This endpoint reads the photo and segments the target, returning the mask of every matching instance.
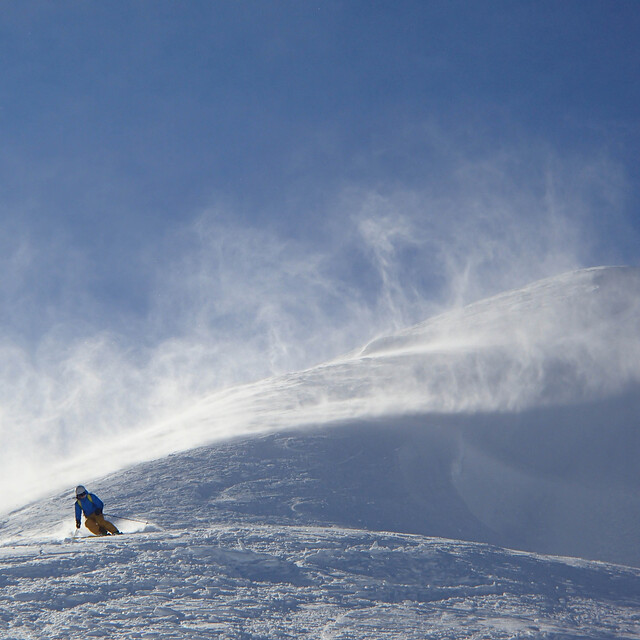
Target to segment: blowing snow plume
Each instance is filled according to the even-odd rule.
[[[632,268],[601,268],[580,271],[544,280],[519,290],[505,293],[439,316],[394,336],[375,340],[363,350],[362,356],[384,361],[411,360],[415,367],[414,384],[415,398],[411,399],[411,392],[403,394],[409,403],[423,410],[450,411],[514,410],[597,399],[623,391],[640,380],[638,319],[640,284],[640,271]]]
[[[306,510],[291,512],[295,522],[336,524],[487,541],[510,547],[638,564],[635,523],[640,517],[640,478],[636,464],[640,410],[640,341],[637,328],[640,270],[633,268],[595,268],[555,277],[445,313],[394,335],[376,339],[363,348],[322,365],[213,393],[181,414],[100,451],[100,467],[78,458],[56,468],[56,477],[95,477],[145,460],[158,459],[159,473],[166,475],[162,460],[169,454],[241,435],[275,438],[247,444],[216,444],[193,456],[205,456],[194,478],[183,481],[218,488],[209,498],[214,511],[204,519],[236,518],[222,478],[228,476],[232,486],[239,476],[257,492],[264,483],[277,512],[287,512],[287,505],[304,499]],[[278,467],[268,455],[289,440],[285,432],[296,432],[294,449],[281,450],[276,493],[267,478]],[[251,450],[256,465],[225,469],[231,459],[244,460],[243,450]],[[180,456],[171,456],[165,465],[181,467]],[[344,500],[355,498],[353,508],[344,510]],[[159,507],[157,519],[171,518]],[[154,476],[153,466],[140,473]],[[300,489],[301,476],[311,483]],[[321,505],[317,513],[308,505]]]
[[[372,341],[361,350],[310,369],[213,394],[201,404],[202,410],[210,413],[206,428],[213,437],[216,431],[216,421],[244,424],[243,431],[391,414],[505,412],[566,405],[611,397],[628,391],[640,382],[640,338],[637,327],[640,296],[640,270],[633,268],[595,268],[552,278],[445,313],[397,334]]]
[[[230,521],[246,516],[244,498],[234,507],[232,486],[242,477],[242,486],[268,496],[273,513],[289,513],[293,523],[326,523],[486,541],[514,548],[638,564],[637,523],[640,519],[640,477],[636,462],[640,438],[640,339],[637,323],[640,294],[640,270],[633,268],[596,268],[565,274],[446,313],[392,336],[377,339],[359,351],[314,368],[213,394],[180,420],[146,432],[141,439],[129,443],[129,454],[136,458],[136,448],[154,456],[218,439],[228,432],[250,434],[272,431],[274,436],[215,446],[190,455],[189,461],[202,457],[197,469],[212,469],[213,494],[206,519]],[[201,474],[183,481],[205,492],[209,480]],[[182,467],[179,456],[165,464]],[[305,504],[291,512],[289,504]]]
[[[133,456],[104,458],[116,440],[122,450],[131,438],[144,439],[149,429],[173,423],[177,450],[190,445],[190,415],[201,398],[217,392],[224,421],[214,429],[215,437],[230,437],[246,431],[248,421],[269,427],[270,417],[249,418],[236,398],[273,388],[272,382],[239,386],[288,374],[294,388],[303,376],[296,374],[383,336],[392,335],[439,312],[587,264],[627,261],[620,255],[611,256],[598,244],[604,224],[632,242],[633,232],[619,220],[619,191],[616,168],[606,161],[559,160],[544,172],[540,154],[516,149],[498,159],[451,151],[449,137],[437,176],[427,171],[419,186],[356,183],[326,192],[324,202],[309,203],[308,194],[297,193],[295,210],[276,215],[267,205],[256,220],[241,213],[233,203],[215,202],[148,239],[147,243],[103,261],[60,231],[43,239],[26,228],[8,235],[0,261],[5,273],[0,290],[3,325],[0,337],[0,425],[3,449],[0,453],[0,512],[40,494],[44,487],[76,484],[77,475],[98,474],[138,461]],[[409,409],[429,403],[440,408],[524,402],[503,379],[499,397],[487,396],[479,379],[464,401],[454,386],[420,371],[420,360],[415,367],[384,368]],[[325,394],[328,416],[377,411],[392,401],[365,365],[355,372],[355,358],[341,358],[353,371],[340,408],[330,392],[304,391],[309,398],[295,405],[317,417],[316,403]],[[306,221],[296,230],[263,222],[276,219]],[[73,474],[56,475],[55,468],[71,460],[77,460]],[[141,448],[144,460],[156,447]],[[530,356],[520,343],[521,359]]]

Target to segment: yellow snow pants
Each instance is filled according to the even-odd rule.
[[[119,530],[112,523],[105,519],[103,515],[94,513],[85,518],[85,525],[94,535],[106,535],[108,531],[113,534],[119,533]]]

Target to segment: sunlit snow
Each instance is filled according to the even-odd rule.
[[[0,522],[0,635],[4,638],[364,638],[640,638],[640,568],[637,534],[640,521],[640,474],[638,470],[640,399],[639,271],[632,269],[590,269],[554,278],[444,314],[316,368],[214,393],[183,414],[139,432],[112,448],[99,464],[90,458],[66,461],[53,472],[49,496],[3,516]],[[98,494],[125,536],[92,539],[73,525],[73,487],[81,481]]]

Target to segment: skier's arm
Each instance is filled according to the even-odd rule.
[[[90,494],[92,495],[93,503],[96,509],[96,512],[102,512],[104,505],[102,501],[94,494]]]
[[[81,509],[80,504],[76,500],[75,507],[75,512],[76,526],[79,527],[81,522]]]

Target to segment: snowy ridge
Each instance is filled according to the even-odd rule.
[[[459,392],[461,373],[455,368],[468,366],[484,373],[485,381],[484,395],[478,392],[475,405],[463,409],[525,408],[542,404],[571,402],[605,396],[622,388],[630,381],[638,382],[640,378],[637,362],[639,337],[637,320],[640,309],[640,269],[624,267],[602,267],[583,270],[544,280],[519,290],[505,293],[435,317],[396,335],[375,340],[363,349],[362,356],[395,359],[401,356],[417,359],[420,355],[437,366],[442,362],[452,369],[448,379]],[[453,397],[445,407],[434,407],[454,410],[458,408]],[[498,378],[495,371],[499,366],[509,371]],[[508,378],[511,372],[518,376],[519,384]],[[474,389],[481,390],[479,381]]]
[[[439,317],[324,366],[214,394],[181,418],[147,431],[126,443],[129,467],[90,482],[74,460],[69,488],[5,515],[0,521],[0,637],[13,639],[86,637],[271,639],[276,638],[532,638],[640,638],[640,568],[637,546],[640,500],[639,441],[640,391],[638,372],[638,270],[595,269],[562,276]],[[105,511],[126,534],[120,538],[86,539],[75,533],[70,488],[82,480],[106,502]],[[95,624],[85,628],[88,606]]]
[[[632,267],[598,267],[568,273],[539,281],[521,289],[505,292],[429,319],[395,335],[374,340],[362,350],[362,355],[370,355],[470,348],[477,346],[507,345],[519,342],[538,344],[563,341],[572,336],[601,329],[603,323],[609,324],[612,319],[623,322],[623,328],[630,328],[625,324],[632,319],[630,314],[637,309],[637,297],[640,293],[640,270]]]
[[[506,293],[435,318],[395,336],[373,341],[358,354],[351,354],[318,367],[217,392],[192,407],[191,411],[137,433],[111,453],[121,466],[191,448],[216,440],[245,434],[390,415],[446,413],[513,412],[602,400],[626,392],[640,382],[640,337],[637,319],[640,315],[640,270],[633,268],[597,268],[575,272],[530,285],[521,290]]]
[[[548,407],[579,406],[628,393],[640,383],[640,339],[637,320],[640,315],[640,271],[633,268],[597,268],[566,274],[441,315],[393,337],[379,339],[360,351],[317,367],[216,392],[164,422],[143,427],[130,435],[95,443],[95,452],[87,449],[80,459],[63,460],[47,469],[47,481],[55,477],[56,489],[75,484],[78,475],[91,479],[138,463],[237,436],[295,428],[391,416],[441,414],[454,415],[518,413]],[[32,497],[39,487],[31,485],[23,496],[15,488],[15,506]]]

